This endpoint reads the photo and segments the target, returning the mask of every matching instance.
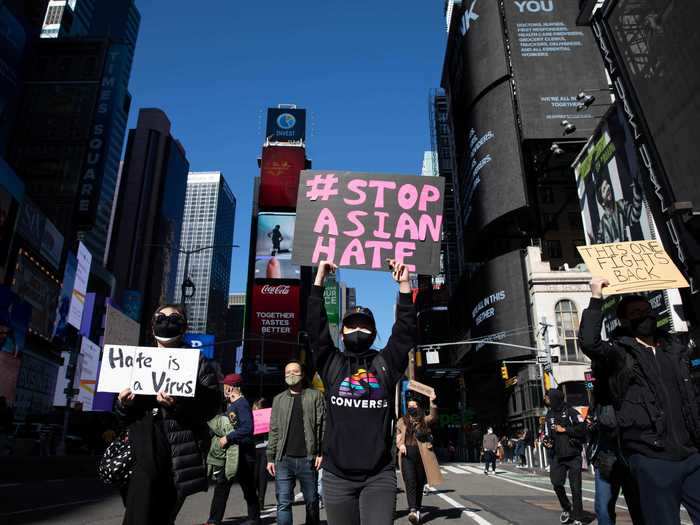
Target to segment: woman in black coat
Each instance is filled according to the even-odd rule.
[[[123,525],[172,525],[187,495],[207,490],[205,459],[209,434],[205,423],[218,412],[220,397],[218,379],[215,370],[207,360],[200,355],[196,392],[194,398],[174,397],[161,392],[156,396],[136,395],[127,389],[119,393],[116,412],[122,424],[127,427],[135,462],[133,471],[128,484],[121,492],[126,507]],[[178,348],[184,346],[183,337],[187,328],[186,312],[181,305],[162,305],[155,311],[153,322],[153,333],[158,347]]]

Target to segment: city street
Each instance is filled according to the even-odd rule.
[[[453,523],[460,519],[462,523],[479,525],[534,524],[559,524],[559,507],[547,476],[513,468],[499,466],[497,475],[484,476],[480,464],[449,463],[441,466],[446,483],[424,499],[424,523]],[[122,508],[120,497],[94,480],[55,481],[32,484],[11,484],[0,486],[3,496],[0,506],[0,521],[7,524],[24,523],[37,523],[75,525],[117,525],[121,524]],[[188,499],[176,523],[186,525],[203,523],[207,517],[211,495],[202,493]],[[240,490],[237,486],[232,490],[226,515],[227,524],[236,524],[244,519],[244,504]],[[593,483],[588,475],[584,477],[584,506],[587,511],[593,511]],[[396,523],[408,523],[405,496],[402,491],[398,496]],[[631,523],[621,500],[618,505],[618,524],[623,525]],[[294,509],[295,523],[304,523],[304,505],[299,502]],[[265,523],[275,523],[274,506],[268,506],[263,515]],[[274,503],[274,484],[270,483],[267,495],[267,505]],[[690,523],[686,514],[683,523]]]

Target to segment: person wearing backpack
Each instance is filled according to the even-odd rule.
[[[680,524],[680,504],[685,507],[693,523],[700,523],[700,406],[690,377],[688,345],[658,328],[657,318],[647,298],[639,295],[626,295],[617,305],[617,317],[624,331],[611,333],[608,340],[603,340],[601,334],[603,319],[603,289],[610,284],[605,278],[594,277],[591,282],[592,297],[588,308],[583,312],[579,332],[579,338],[582,350],[592,361],[597,361],[610,377],[611,396],[620,437],[620,447],[639,488],[641,510],[647,523],[669,525]]]
[[[580,414],[565,402],[564,393],[555,387],[546,392],[545,403],[550,407],[545,417],[545,445],[551,451],[550,480],[561,505],[562,511],[560,518],[561,523],[572,523],[576,525],[581,525],[586,518],[583,511],[582,492],[582,443],[586,436],[586,425],[581,420]],[[570,501],[566,493],[565,486],[567,474],[573,501]]]
[[[320,261],[314,285],[308,301],[307,322],[312,360],[324,384],[327,403],[327,419],[322,467],[324,471],[324,502],[329,525],[390,525],[394,518],[397,485],[393,449],[395,389],[408,364],[408,354],[416,345],[416,314],[412,299],[408,267],[391,259],[389,263],[395,281],[399,284],[399,298],[396,310],[396,320],[386,347],[378,352],[371,348],[377,333],[374,317],[369,308],[355,307],[344,316],[342,323],[343,353],[336,347],[331,337],[323,296],[323,288],[326,276],[335,271],[337,267],[330,261]]]

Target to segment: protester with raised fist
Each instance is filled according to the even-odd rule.
[[[219,407],[219,390],[217,376],[211,364],[200,355],[195,397],[178,397],[159,392],[156,396],[135,394],[129,389],[123,390],[118,396],[116,411],[121,423],[127,427],[128,438],[134,458],[134,468],[128,483],[121,491],[125,506],[124,525],[172,525],[186,497],[194,493],[207,490],[207,483],[204,459],[208,437],[207,421],[215,415]],[[152,331],[157,347],[166,348],[184,347],[183,337],[187,329],[186,310],[180,305],[162,305],[156,311],[153,318]]]
[[[693,523],[700,523],[700,417],[697,397],[689,373],[688,347],[678,339],[659,329],[656,316],[647,298],[639,295],[624,296],[617,306],[617,316],[621,328],[611,333],[607,341],[601,338],[603,318],[603,290],[609,283],[605,278],[593,277],[591,284],[592,297],[588,308],[583,312],[579,333],[581,348],[588,357],[607,373],[611,398],[622,452],[639,487],[641,509],[646,523],[671,525],[680,523],[680,504],[685,507]]]
[[[331,337],[323,297],[323,287],[327,275],[336,271],[336,266],[330,261],[320,262],[309,300],[307,314],[312,359],[324,384],[328,409],[323,458],[325,507],[329,525],[388,525],[392,523],[396,504],[396,477],[392,443],[395,388],[407,367],[409,353],[416,343],[416,315],[411,293],[408,266],[393,260],[388,261],[394,279],[399,285],[399,298],[396,310],[396,321],[385,349],[377,351],[372,348],[377,332],[372,312],[367,308],[355,307],[344,316],[342,324],[343,353],[336,347]]]

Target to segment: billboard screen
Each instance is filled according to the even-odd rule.
[[[505,0],[504,4],[507,27],[511,44],[511,58],[518,97],[523,139],[540,139],[557,138],[562,136],[561,120],[569,120],[579,128],[569,138],[583,137],[587,138],[590,134],[596,106],[584,111],[577,111],[576,95],[583,90],[605,89],[608,84],[599,52],[591,30],[575,25],[579,10],[578,2],[567,0],[547,0],[533,1]],[[609,94],[601,92],[593,92],[599,103],[610,103]]]
[[[501,83],[480,99],[467,116],[466,136],[460,139],[465,141],[466,159],[460,170],[459,196],[464,224],[477,231],[482,229],[501,216],[527,205],[527,197],[523,173],[519,140],[517,136],[515,115],[509,83]]]
[[[481,2],[463,2],[458,27],[458,42],[451,56],[448,68],[452,89],[459,88],[458,96],[453,99],[468,108],[478,96],[497,80],[509,74],[504,34],[498,2],[491,1]]]
[[[281,284],[269,281],[265,283],[256,283],[253,288],[250,323],[250,329],[246,337],[252,339],[248,344],[247,359],[259,356],[262,348],[261,338],[265,338],[263,360],[266,361],[278,362],[296,354],[297,349],[295,345],[286,343],[296,343],[300,324],[300,285]]]
[[[266,137],[270,142],[282,142],[301,141],[305,140],[306,122],[306,110],[297,108],[268,108],[267,114]]]
[[[260,209],[275,208],[294,208],[296,204],[300,170],[304,170],[306,161],[304,148],[297,146],[269,146],[263,148],[261,160],[261,180],[258,204]]]
[[[531,347],[532,343],[529,316],[529,298],[526,293],[527,285],[525,279],[521,252],[517,250],[493,259],[486,263],[471,279],[471,292],[469,300],[469,309],[471,320],[470,339],[480,338],[486,341],[497,341]],[[472,345],[471,353],[478,353],[478,358],[490,361],[502,360],[531,354],[530,350],[487,344]]]
[[[641,172],[633,136],[623,111],[617,104],[610,108],[586,146],[573,164],[584,228],[588,244],[596,244],[656,239],[650,219],[650,214],[642,189]],[[665,326],[671,321],[667,298],[663,291],[645,293],[659,318],[659,326]],[[604,303],[604,318],[608,334],[620,324],[614,312],[620,297],[610,295]]]
[[[25,300],[31,305],[32,311],[29,328],[46,338],[50,338],[53,334],[54,320],[56,313],[56,306],[60,288],[58,280],[50,275],[47,271],[29,258],[25,252],[20,251],[12,284],[12,291]]]
[[[257,231],[255,261],[255,279],[300,279],[300,267],[292,263],[292,253],[294,242],[295,214],[271,213],[259,213],[257,219]]]
[[[700,17],[700,3],[692,1],[668,0],[617,0],[607,15],[607,22],[630,82],[643,111],[643,115],[672,186],[672,190],[677,201],[693,201],[696,211],[700,206],[700,187],[697,183],[697,167],[700,163],[700,150],[697,146],[695,131],[700,114],[700,70],[694,66],[700,53],[700,33],[697,28],[697,21]]]

